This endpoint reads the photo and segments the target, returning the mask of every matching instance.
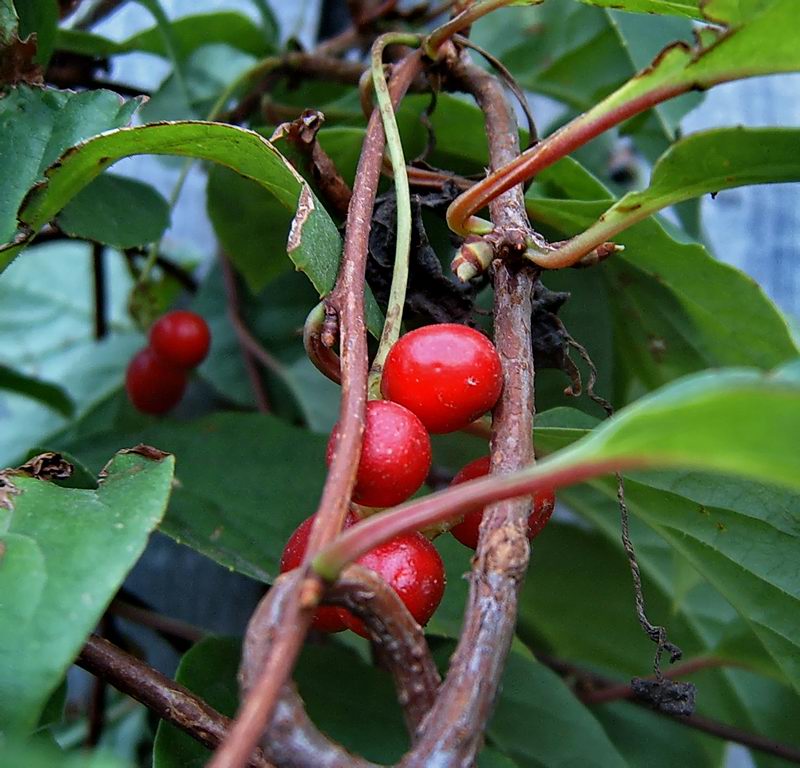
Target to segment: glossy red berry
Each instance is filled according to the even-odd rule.
[[[294,531],[285,545],[280,561],[280,572],[282,573],[292,570],[300,565],[307,549],[308,541],[315,516],[313,515],[303,521]],[[315,613],[312,623],[313,627],[320,632],[329,633],[340,632],[347,628],[344,618],[348,611],[331,606],[320,606]],[[345,520],[344,528],[348,528],[359,521],[359,517],[353,512],[349,511]]]
[[[150,414],[163,414],[176,406],[183,396],[187,382],[187,376],[185,371],[168,363],[148,347],[138,352],[129,363],[126,374],[126,389],[130,400],[139,411]]]
[[[528,518],[528,538],[532,539],[539,534],[551,517],[555,504],[555,497],[552,489],[534,492],[532,510]],[[478,547],[479,530],[483,515],[483,510],[476,510],[466,514],[462,521],[450,529],[451,533],[464,545],[474,550]],[[488,474],[490,466],[490,457],[486,456],[475,460],[464,466],[453,479],[451,485],[462,483]]]
[[[365,428],[353,499],[355,503],[371,507],[389,507],[405,501],[422,485],[430,469],[431,459],[430,439],[420,420],[410,411],[398,404],[386,401],[368,401],[366,408]],[[328,445],[327,460],[330,466],[339,435],[338,426],[333,429]]]
[[[420,533],[415,532],[399,536],[374,548],[358,559],[357,563],[376,572],[398,595],[416,621],[424,626],[432,616],[442,599],[446,582],[443,563],[433,544]],[[363,623],[349,612],[344,615],[348,627],[364,637],[368,636]]]
[[[150,331],[150,345],[164,360],[175,366],[188,369],[195,368],[206,358],[210,347],[211,335],[208,326],[202,317],[190,311],[177,310],[167,313],[155,322]]]
[[[477,330],[458,324],[440,324],[422,327],[401,337],[388,354],[382,375],[381,390],[385,398],[404,406],[417,415],[430,433],[447,433],[463,428],[492,408],[496,403],[502,388],[502,371],[500,358],[492,342]]]

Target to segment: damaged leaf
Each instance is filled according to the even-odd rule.
[[[6,547],[0,579],[4,619],[0,624],[0,657],[15,659],[14,664],[0,667],[0,734],[28,733],[35,725],[44,706],[125,577],[142,552],[150,534],[164,514],[171,489],[175,461],[171,456],[154,461],[135,453],[118,454],[110,464],[106,478],[96,490],[65,488],[43,479],[51,473],[62,474],[65,469],[63,459],[53,454],[38,457],[26,465],[35,476],[19,473],[1,475],[0,498],[5,497],[5,511],[0,511],[0,538]]]

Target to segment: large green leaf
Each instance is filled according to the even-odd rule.
[[[277,575],[280,556],[285,544],[295,527],[315,510],[324,479],[326,438],[291,426],[272,416],[220,412],[195,422],[161,422],[137,433],[123,434],[112,432],[62,444],[59,440],[51,443],[56,448],[67,448],[92,468],[96,468],[108,452],[123,443],[145,442],[171,452],[180,458],[177,475],[179,483],[171,498],[169,510],[161,526],[162,531],[224,565],[261,581],[270,581]]]
[[[223,715],[230,717],[235,715],[239,700],[236,676],[241,654],[241,641],[237,640],[209,637],[195,644],[181,659],[175,677],[176,682],[186,687]],[[153,748],[153,768],[202,768],[209,759],[209,751],[190,736],[162,719],[159,723]]]
[[[134,452],[117,454],[97,490],[63,488],[44,480],[13,474],[6,474],[0,520],[1,536],[0,600],[5,617],[0,630],[0,732],[11,733],[32,729],[44,705],[127,574],[143,550],[149,535],[164,514],[171,487],[175,460],[168,456],[154,460]]]
[[[19,218],[33,234],[51,219],[93,179],[106,168],[124,157],[141,154],[164,154],[191,157],[219,163],[258,183],[276,198],[280,204],[294,215],[289,233],[287,251],[297,269],[305,272],[321,296],[332,288],[337,272],[342,242],[334,223],[302,178],[271,144],[258,133],[228,125],[199,122],[176,122],[110,131],[94,138],[65,154],[47,174],[47,181],[29,196]],[[0,250],[0,266],[8,263],[24,245],[23,241]]]
[[[678,40],[691,41],[693,25],[685,19],[636,16],[558,0],[551,0],[535,10],[522,9],[489,16],[476,25],[477,40],[504,61],[525,88],[557,99],[575,109],[586,110],[644,68],[661,49]],[[663,142],[673,138],[679,118],[701,98],[693,95],[688,102],[660,105],[654,110],[656,127],[661,133]]]
[[[181,17],[170,22],[180,59],[184,59],[200,47],[216,43],[222,43],[256,56],[264,55],[269,49],[264,33],[245,15],[230,10]],[[57,44],[58,49],[86,55],[102,57],[140,51],[166,57],[170,56],[165,46],[164,39],[158,26],[153,26],[119,42],[83,30],[62,28],[58,31]]]
[[[746,365],[770,368],[794,357],[797,351],[786,321],[756,283],[742,272],[712,258],[701,245],[678,242],[655,219],[647,219],[628,229],[615,239],[627,248],[623,253],[616,254],[600,267],[613,313],[618,369],[615,377],[621,382],[624,374],[640,387],[651,389],[682,375],[709,367],[737,365]],[[533,222],[562,235],[570,235],[589,227],[606,207],[606,203],[533,198],[538,189],[532,188],[525,202]],[[625,403],[631,392],[618,390],[615,400]],[[747,317],[738,308],[742,306],[748,306]]]
[[[5,768],[128,768],[133,764],[123,760],[117,756],[106,752],[65,752],[43,740],[24,743],[15,741],[10,743],[0,743],[0,764]]]
[[[387,673],[364,663],[357,654],[334,644],[305,648],[293,675],[310,717],[324,732],[347,748],[375,761],[386,764],[395,762],[407,748],[408,744],[391,681]],[[209,638],[198,644],[185,655],[178,670],[177,680],[208,701],[225,714],[233,715],[238,701],[236,678],[241,646],[240,641]],[[191,768],[204,765],[209,758],[206,750],[170,726],[161,724],[156,740],[154,768]],[[354,708],[363,713],[363,717],[354,717]]]
[[[747,482],[716,477],[666,476],[660,488],[647,485],[639,473],[626,484],[629,509],[656,530],[739,611],[789,681],[800,691],[799,648],[800,580],[792,566],[800,532],[800,507],[798,454],[789,447],[800,422],[800,391],[797,386],[741,372],[731,372],[723,376],[701,375],[668,388],[663,394],[650,395],[626,410],[629,418],[612,419],[578,443],[555,456],[556,465],[574,452],[593,459],[625,454],[688,465],[730,471],[793,487],[793,492],[776,491]],[[612,482],[600,485],[612,501],[615,489]],[[752,396],[762,387],[763,396]]]
[[[133,331],[126,307],[131,281],[123,256],[110,250],[104,254],[108,284],[107,319],[112,333],[98,344],[93,335],[94,308],[91,248],[86,244],[64,241],[33,246],[27,254],[9,267],[0,280],[0,363],[22,374],[59,385],[72,403],[75,416],[79,417],[122,384],[126,365],[138,347],[145,343],[141,335]],[[0,467],[21,460],[28,449],[69,422],[59,412],[22,394],[0,389]]]
[[[581,2],[597,6],[614,8],[622,11],[639,13],[672,15],[696,19],[704,19],[701,0],[581,0]]]
[[[36,35],[36,43],[37,47],[35,60],[45,66],[49,60],[53,50],[59,16],[59,8],[57,0],[17,0],[16,7],[19,18],[19,36],[23,39],[30,35]]]
[[[730,0],[721,0],[719,8],[725,7],[718,16],[732,25],[726,30],[706,28],[695,48],[680,43],[667,48],[654,59],[652,64],[577,119],[573,129],[604,123],[614,124],[672,96],[698,89],[706,89],[720,83],[754,76],[797,71],[800,67],[800,49],[796,46],[793,25],[797,9],[795,0],[756,0],[746,3],[747,10],[739,15],[733,12]]]
[[[582,440],[529,471],[533,475],[578,466],[586,462],[608,461],[627,466],[670,468],[679,467],[724,472],[800,490],[800,453],[794,450],[795,436],[800,427],[800,387],[798,383],[744,369],[707,372],[687,377],[641,398],[603,423]]]
[[[800,130],[779,128],[755,129],[739,127],[710,130],[695,134],[673,145],[656,163],[647,189],[628,193],[602,214],[598,221],[558,250],[565,256],[571,253],[585,254],[631,226],[664,208],[694,197],[744,185],[800,181]]]
[[[107,173],[98,177],[74,197],[57,218],[58,228],[71,236],[103,243],[122,249],[147,244],[159,240],[169,224],[169,205],[162,195],[149,185],[127,177]]]
[[[539,663],[523,648],[517,647],[509,654],[503,675],[500,696],[487,732],[493,743],[522,765],[555,767],[566,765],[596,766],[606,768],[621,767],[627,764],[592,715],[554,673]]]
[[[0,389],[19,393],[45,404],[65,417],[71,416],[74,410],[74,405],[71,400],[60,386],[23,374],[0,362]]]
[[[291,222],[291,213],[284,208],[268,190],[224,167],[215,167],[210,171],[207,189],[207,212],[219,239],[231,261],[246,280],[252,293],[258,293],[273,278],[287,268],[287,262],[284,256],[286,234]]]
[[[708,657],[745,667],[703,671],[692,676],[698,687],[698,711],[737,727],[790,743],[798,743],[794,722],[800,709],[800,697],[751,626],[733,612],[744,604],[741,598],[729,601],[702,576],[710,574],[690,563],[660,535],[643,514],[631,520],[631,530],[645,582],[646,603],[651,620],[668,627],[670,638],[683,648],[686,659]],[[597,525],[598,534],[560,531],[557,527],[543,535],[531,586],[525,590],[522,624],[527,632],[541,632],[556,650],[591,666],[599,664],[625,676],[642,674],[652,649],[634,620],[629,571],[620,545],[619,514],[614,483],[599,482],[564,490],[561,497],[574,510]],[[695,478],[695,486],[703,485],[725,508],[729,518],[742,514],[757,488],[706,474]],[[698,517],[699,506],[689,498],[650,491],[646,501],[639,495],[640,483],[627,483],[628,499],[656,507],[656,514],[668,519],[677,507],[685,508],[687,517]],[[770,539],[745,519],[728,533],[742,547],[756,550],[770,545]],[[757,495],[766,507],[786,504],[788,494],[764,486]],[[675,486],[692,488],[691,477],[683,473],[649,474],[648,483],[667,477]],[[763,590],[757,580],[739,581],[737,587],[751,594]],[[785,509],[785,516],[798,515],[800,496]],[[589,558],[594,565],[591,572],[580,566]],[[563,593],[564,599],[556,606],[551,595]],[[589,615],[592,621],[592,632],[583,632]],[[688,529],[685,535],[692,540],[695,531]],[[687,579],[687,567],[695,577]],[[782,552],[774,552],[779,562]],[[565,549],[572,555],[563,558]]]
[[[20,86],[11,90],[0,99],[0,170],[3,180],[0,190],[0,241],[4,242],[12,238],[16,229],[18,209],[27,192],[64,150],[89,136],[127,124],[140,102],[136,100],[124,101],[116,94],[102,90],[80,92],[35,88]],[[0,269],[8,263],[7,259],[0,257]]]

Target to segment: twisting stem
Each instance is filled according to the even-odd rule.
[[[325,602],[343,606],[361,618],[369,631],[380,662],[392,674],[410,735],[414,740],[418,729],[434,702],[440,681],[439,675],[430,653],[422,630],[393,589],[373,571],[354,564],[346,569],[335,585],[326,592]]]
[[[389,351],[399,337],[407,288],[412,224],[410,195],[404,154],[400,135],[383,68],[383,53],[388,44],[418,45],[420,38],[416,35],[389,33],[378,38],[372,47],[371,66],[373,85],[382,121],[393,172],[397,211],[397,222],[393,273],[385,320],[377,353],[372,365],[371,378],[371,389],[379,385],[382,368]]]
[[[375,111],[368,126],[348,215],[343,258],[336,286],[327,301],[338,313],[341,328],[342,392],[338,446],[332,460],[308,544],[305,566],[320,547],[332,540],[341,529],[352,492],[361,447],[366,399],[368,354],[364,310],[364,289],[367,252],[372,210],[377,192],[384,143],[379,114]],[[240,768],[251,753],[272,716],[281,690],[293,667],[323,588],[321,580],[300,568],[274,585],[257,610],[268,615],[269,621],[251,625],[245,642],[263,650],[264,664],[252,674],[252,683],[228,737],[209,763],[209,768]],[[393,100],[399,101],[421,69],[421,55],[414,51],[395,68],[390,88]]]

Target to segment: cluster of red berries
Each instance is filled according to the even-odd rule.
[[[199,365],[205,358],[210,347],[211,333],[203,317],[189,311],[178,310],[167,313],[154,323],[149,333],[149,346],[139,351],[129,363],[126,374],[126,390],[133,405],[141,412],[158,415],[167,412],[177,405],[184,393],[188,379],[188,372]]]
[[[430,433],[438,434],[461,430],[495,406],[502,388],[502,365],[495,347],[483,334],[469,327],[453,324],[426,326],[403,336],[389,352],[382,372],[381,393],[385,399],[367,402],[365,426],[353,500],[358,505],[382,508],[402,503],[421,487],[431,467]],[[418,623],[425,625],[442,599],[445,583],[444,567],[437,550],[423,534],[416,532],[399,536],[371,550],[355,562],[374,570],[395,590]],[[362,623],[342,608],[320,607],[314,617],[314,627],[323,632],[334,632],[349,628],[365,636]],[[314,517],[310,517],[295,530],[285,548],[280,564],[282,573],[301,565]],[[475,550],[483,511],[468,514],[463,521],[451,529],[458,540]],[[537,495],[529,522],[530,538],[539,532],[551,514],[554,502],[552,493]],[[463,482],[488,473],[490,460],[486,457],[466,465],[452,482]],[[328,444],[327,459],[329,465],[339,442],[339,428],[334,428]],[[357,524],[360,517],[352,510],[345,521],[345,528]]]

